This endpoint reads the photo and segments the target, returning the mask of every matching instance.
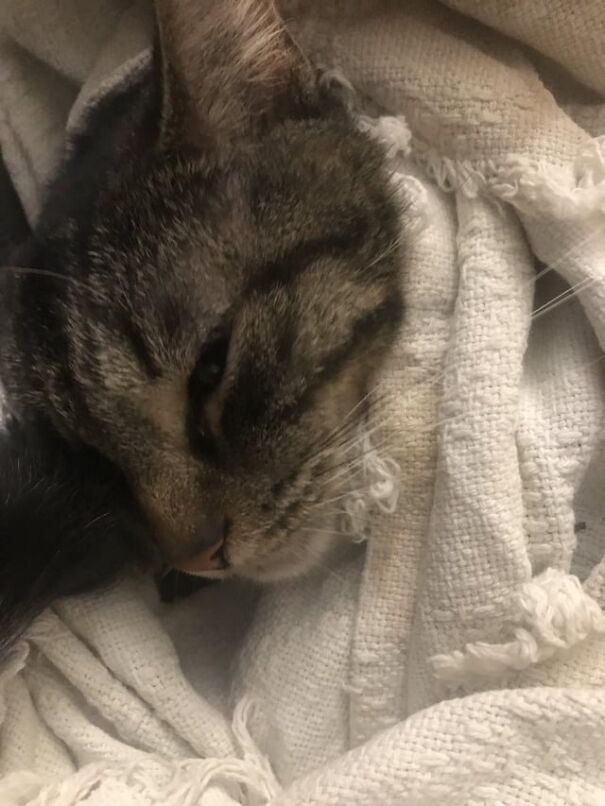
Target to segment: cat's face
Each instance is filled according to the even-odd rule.
[[[213,575],[236,573],[258,579],[273,579],[305,570],[323,551],[343,494],[355,484],[356,442],[366,411],[364,401],[382,361],[393,342],[400,318],[398,217],[379,150],[341,116],[323,107],[297,66],[298,55],[276,30],[269,10],[260,11],[252,1],[239,4],[239,16],[216,1],[201,15],[195,3],[159,3],[170,95],[160,146],[153,155],[119,168],[101,194],[82,249],[70,269],[82,280],[76,283],[49,282],[50,308],[58,311],[64,354],[50,357],[42,337],[33,343],[32,385],[61,429],[96,447],[123,470],[162,554],[177,568]],[[224,77],[218,93],[209,82],[213,69]],[[257,25],[256,40],[242,31],[247,19]],[[229,78],[228,47],[239,74]],[[183,29],[184,12],[202,18]],[[255,73],[242,57],[241,48],[249,48]]]

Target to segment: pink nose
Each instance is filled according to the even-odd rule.
[[[207,521],[198,533],[197,547],[192,552],[190,556],[176,564],[176,568],[181,571],[192,574],[201,574],[205,572],[220,570],[226,568],[226,560],[224,554],[224,547],[228,524],[226,518],[220,517]]]

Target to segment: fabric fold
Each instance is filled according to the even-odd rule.
[[[153,601],[146,586],[126,580],[110,591],[58,603],[37,622],[0,672],[0,802],[9,806],[104,806],[108,803],[183,806],[323,806],[451,804],[595,804],[605,803],[605,377],[605,86],[603,82],[605,19],[598,0],[569,3],[502,3],[495,0],[282,0],[280,5],[296,42],[320,67],[326,86],[338,85],[355,123],[384,146],[402,202],[404,327],[380,383],[381,400],[366,469],[367,495],[349,499],[343,538],[336,554],[306,578],[273,585],[251,595],[231,585],[203,591],[172,613]],[[31,223],[35,222],[45,188],[73,134],[86,129],[96,102],[148,67],[152,29],[151,2],[123,0],[4,1],[0,14],[0,148]]]

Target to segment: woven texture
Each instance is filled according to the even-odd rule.
[[[115,804],[334,806],[442,804],[601,804],[605,802],[605,479],[603,348],[605,344],[605,139],[605,17],[601,0],[520,2],[461,0],[283,0],[284,12],[299,43],[349,92],[361,125],[385,144],[403,201],[405,325],[382,379],[381,443],[399,466],[397,510],[384,504],[373,513],[367,546],[343,542],[342,550],[308,577],[255,592],[235,583],[206,591],[166,612],[143,582],[125,581],[112,591],[58,604],[38,620],[0,673],[0,804]],[[35,221],[44,184],[53,175],[70,132],[84,125],[94,101],[145,63],[150,33],[150,3],[121,0],[4,0],[0,12],[0,136],[3,156],[30,220]]]

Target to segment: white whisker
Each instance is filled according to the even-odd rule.
[[[590,278],[585,278],[542,305],[532,312],[532,320],[533,322],[552,310],[569,301],[587,288],[593,285],[598,281],[602,281],[602,278]]]

